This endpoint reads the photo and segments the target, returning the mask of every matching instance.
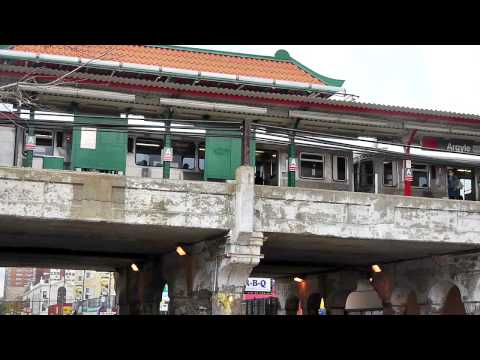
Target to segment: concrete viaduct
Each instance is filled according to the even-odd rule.
[[[53,265],[115,271],[121,314],[156,313],[164,284],[168,282],[171,301],[170,311],[174,314],[237,314],[241,312],[241,297],[247,277],[254,274],[278,277],[282,310],[287,308],[287,298],[294,293],[306,302],[311,293],[323,295],[332,309],[345,307],[348,295],[364,283],[365,271],[372,263],[383,263],[384,271],[376,276],[376,291],[394,313],[404,311],[413,291],[423,314],[439,312],[452,285],[459,287],[463,302],[480,300],[477,252],[480,252],[480,203],[326,190],[259,186],[254,185],[254,173],[252,167],[242,166],[237,169],[236,180],[226,183],[138,178],[104,174],[7,167],[0,168],[0,266]],[[290,279],[295,274],[305,274],[306,282],[300,290]],[[183,244],[189,255],[181,257],[174,252],[177,244]],[[132,261],[140,265],[140,272],[130,271]]]

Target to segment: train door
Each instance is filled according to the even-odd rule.
[[[366,160],[360,162],[359,167],[359,177],[358,192],[364,192],[375,193],[375,179],[374,164],[373,160]]]
[[[455,177],[456,175],[460,181],[462,185],[460,192],[461,199],[465,200],[474,201],[476,200],[475,185],[475,174],[473,168],[454,168]],[[448,168],[447,171],[451,169],[453,168]]]
[[[354,165],[354,180],[353,178],[354,184],[354,192],[358,192],[359,190],[359,165],[360,164],[356,163]]]
[[[279,185],[278,166],[279,165],[278,158],[278,152],[271,150],[256,150],[255,173],[255,185],[264,185],[277,186]]]
[[[461,197],[465,200],[475,201],[474,170],[471,168],[458,168],[456,172],[456,176],[458,177],[460,181],[463,186],[460,192]]]

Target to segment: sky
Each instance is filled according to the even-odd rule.
[[[183,45],[198,48],[273,56],[278,49],[286,49],[294,59],[322,75],[345,80],[344,86],[348,93],[359,96],[357,101],[389,105],[393,105],[463,113],[480,114],[480,103],[476,85],[480,82],[480,73],[478,69],[480,62],[480,46],[398,46],[383,45],[377,46],[347,45]]]

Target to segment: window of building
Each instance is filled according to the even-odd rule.
[[[414,187],[427,188],[429,187],[429,173],[428,166],[426,165],[416,164],[412,164],[413,180],[412,186]]]
[[[90,271],[86,271],[86,277],[87,279],[90,278],[91,275]]]
[[[333,159],[333,179],[336,181],[346,181],[347,179],[347,161],[346,157],[340,156],[334,156]]]
[[[394,162],[390,161],[391,162],[383,162],[383,184],[386,186],[395,186],[396,184],[396,168]]]
[[[91,289],[89,288],[85,288],[85,299],[89,299],[91,296]]]
[[[135,144],[135,161],[136,165],[143,166],[147,166],[158,167],[162,166],[162,157],[163,141],[155,139],[147,139],[137,138]]]
[[[47,295],[48,295],[47,291],[42,291],[42,299],[47,299]]]
[[[322,155],[306,153],[300,153],[300,177],[304,178],[319,179],[323,179],[324,175],[324,156]]]

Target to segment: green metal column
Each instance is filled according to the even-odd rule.
[[[251,124],[250,120],[244,120],[243,124],[242,145],[242,161],[241,165],[242,165],[246,166],[251,165]],[[255,166],[255,163],[252,165]]]
[[[292,131],[291,134],[290,139],[290,143],[288,147],[288,187],[295,187],[296,185],[296,171],[298,167],[298,162],[296,158],[297,154],[296,152],[295,139],[295,131]],[[293,129],[298,129],[299,123],[300,123],[300,119],[296,119],[294,125],[293,124]],[[295,161],[295,165],[293,170],[291,172],[290,167],[290,165]]]
[[[33,165],[33,149],[28,149],[26,152],[26,159],[24,165],[24,167],[32,167]],[[29,126],[28,129],[28,135],[27,140],[29,136],[34,136],[34,130],[33,128]],[[34,121],[34,111],[32,110],[30,110],[30,120]]]
[[[165,156],[167,149],[171,149],[171,142],[170,125],[170,121],[166,121],[165,124],[164,148],[164,156]],[[170,165],[171,161],[163,161],[163,178],[165,179],[169,179],[170,177]]]
[[[289,165],[288,174],[288,187],[295,187],[296,185],[296,171],[290,171],[290,165],[293,159],[296,160],[296,147],[294,142],[293,141],[293,137],[291,142],[288,146],[288,167]]]

